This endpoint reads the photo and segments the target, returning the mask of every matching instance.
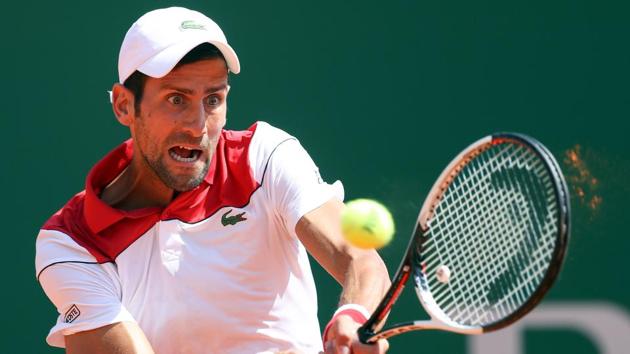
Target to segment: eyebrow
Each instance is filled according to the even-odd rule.
[[[170,90],[180,92],[185,94],[189,94],[189,95],[194,93],[194,90],[189,89],[175,86],[169,84],[165,84],[160,87],[160,90]],[[228,85],[229,84],[221,84],[221,85],[210,87],[204,90],[205,95],[206,94],[215,93],[227,89]]]

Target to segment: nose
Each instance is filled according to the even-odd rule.
[[[207,122],[210,118],[206,111],[202,102],[195,105],[186,113],[188,113],[185,118],[182,122],[183,130],[195,137],[201,137],[207,133]]]

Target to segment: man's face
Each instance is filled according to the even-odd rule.
[[[226,100],[229,89],[228,82],[228,74],[225,62],[218,58],[183,65],[173,70],[165,77],[158,79],[149,77],[146,81],[140,107],[140,113],[136,115],[130,127],[136,150],[134,158],[142,158],[140,165],[151,170],[169,188],[178,191],[187,191],[199,185],[206,175],[222,129],[226,122]]]

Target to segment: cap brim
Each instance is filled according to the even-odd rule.
[[[158,78],[166,76],[188,52],[200,44],[205,43],[209,43],[217,47],[224,57],[227,63],[228,68],[232,73],[237,74],[240,72],[240,64],[235,52],[229,45],[221,42],[201,39],[200,40],[181,42],[166,48],[149,59],[137,68],[137,70],[151,77]]]

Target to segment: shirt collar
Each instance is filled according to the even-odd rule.
[[[133,140],[129,139],[106,155],[103,159],[96,164],[88,174],[85,189],[84,216],[88,226],[93,233],[97,234],[112,225],[126,218],[139,218],[159,212],[162,208],[152,207],[139,209],[130,211],[126,211],[114,208],[103,202],[99,197],[104,188],[123,172],[126,167],[130,164],[133,154]],[[221,135],[207,173],[202,184],[212,185],[217,163],[217,155],[221,153],[223,149],[223,136]]]

